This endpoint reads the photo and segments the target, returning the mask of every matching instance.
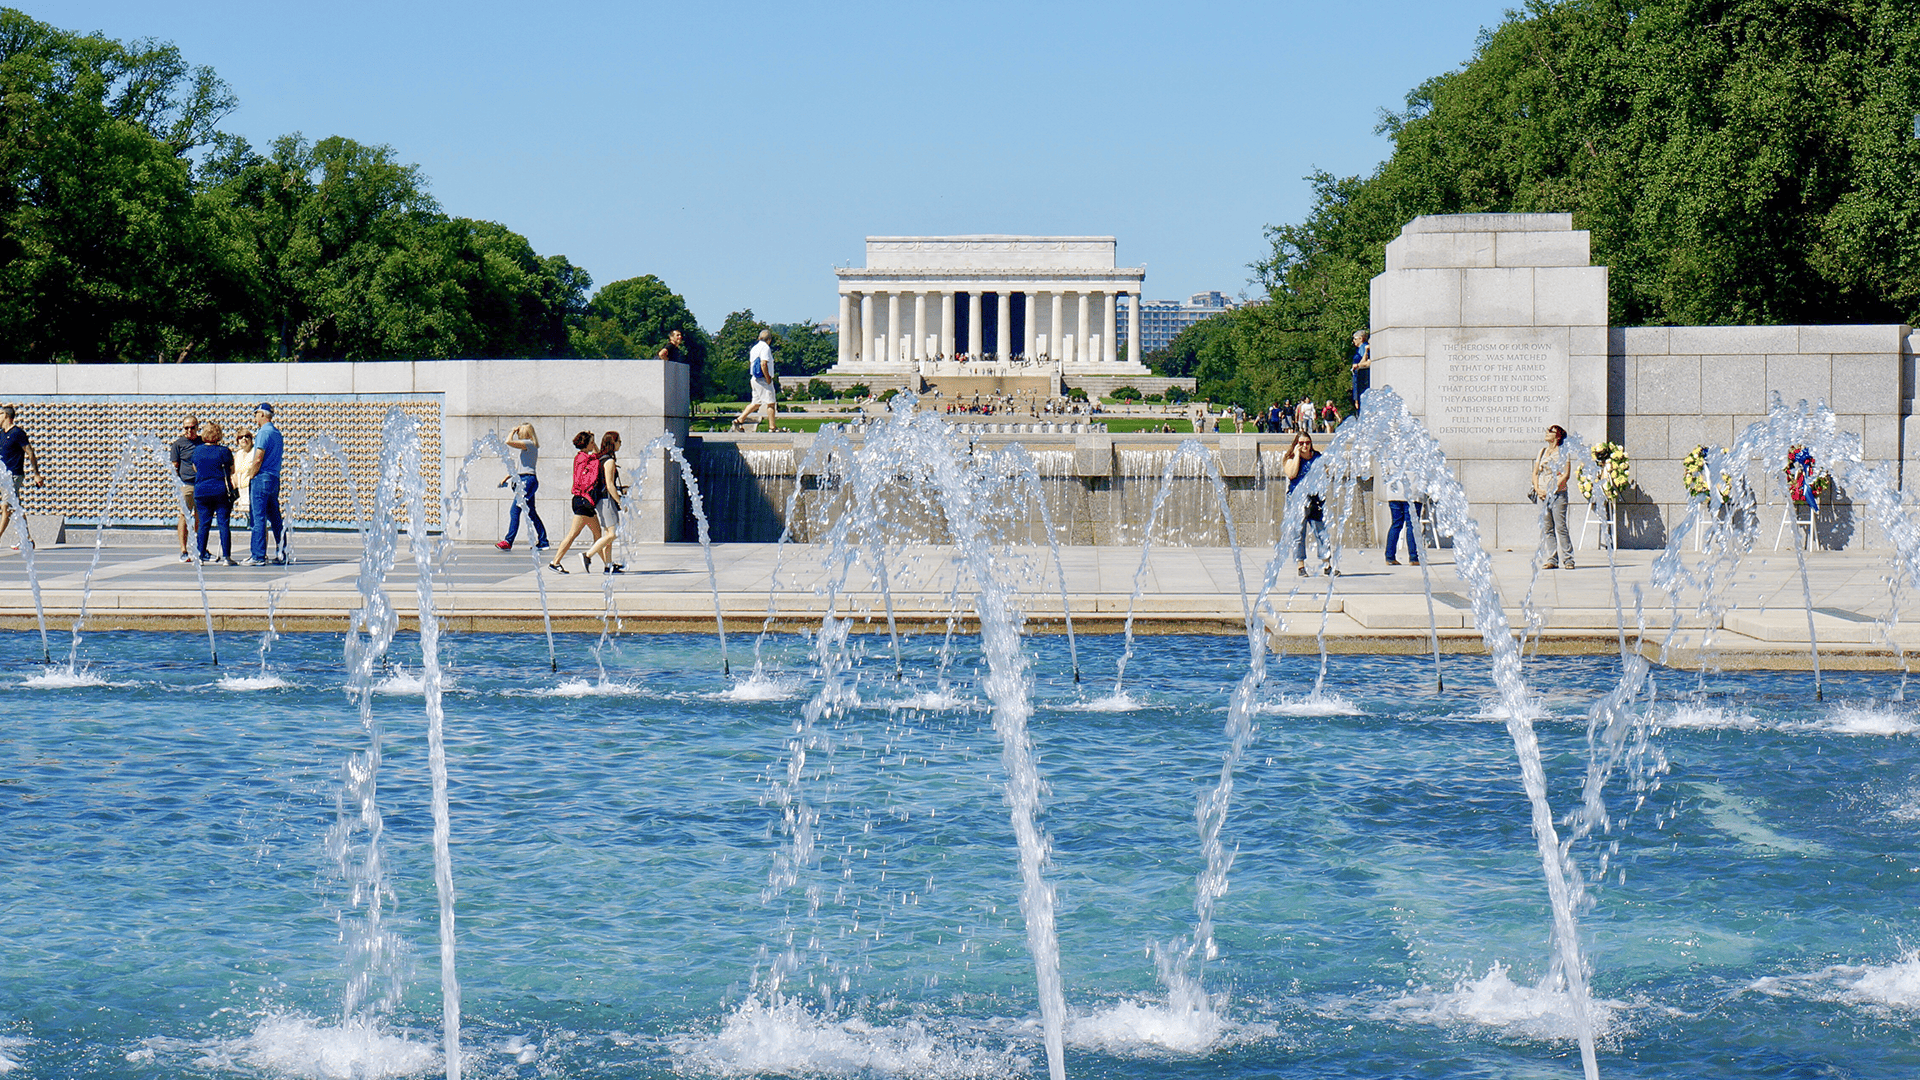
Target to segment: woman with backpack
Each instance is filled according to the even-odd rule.
[[[571,506],[573,516],[569,531],[548,566],[550,570],[564,574],[569,572],[560,564],[571,545],[583,529],[590,530],[596,542],[602,535],[596,509],[597,489],[603,474],[602,463],[595,449],[593,432],[581,431],[572,439],[577,452],[573,464]]]
[[[583,563],[590,572],[592,558],[598,556],[603,560],[605,573],[622,573],[625,565],[612,562],[610,550],[617,537],[621,506],[620,499],[621,490],[617,452],[621,441],[618,432],[609,431],[602,437],[598,456],[601,462],[601,477],[596,499],[596,509],[602,530],[598,539],[583,555]]]

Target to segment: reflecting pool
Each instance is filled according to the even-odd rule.
[[[907,638],[901,679],[885,635],[853,640],[847,695],[813,725],[804,760],[794,766],[795,721],[820,688],[805,640],[773,639],[762,679],[725,679],[712,636],[627,636],[606,645],[602,681],[589,638],[562,639],[556,675],[541,637],[498,635],[443,640],[465,1076],[1044,1076],[1046,1065],[1002,771],[976,639]],[[1222,836],[1233,857],[1214,915],[1204,1008],[1172,1008],[1155,959],[1194,928],[1197,804],[1220,775],[1228,697],[1247,664],[1244,638],[1156,637],[1137,641],[1124,699],[1108,698],[1120,641],[1081,637],[1076,685],[1063,638],[1027,638],[1066,1006],[1068,1071],[1075,1076],[1579,1076],[1564,995],[1548,982],[1550,918],[1510,739],[1483,659],[1447,658],[1445,693],[1434,692],[1431,657],[1335,657],[1317,695],[1318,657],[1274,657]],[[23,1077],[433,1075],[443,1068],[429,786],[416,637],[400,638],[374,708],[386,730],[379,799],[400,999],[371,1030],[342,1025],[343,929],[353,901],[326,844],[344,799],[343,766],[367,741],[345,692],[339,635],[282,635],[259,671],[250,635],[221,635],[221,669],[192,635],[97,633],[80,648],[90,678],[46,679],[30,635],[0,635],[0,695],[0,1073]],[[1574,846],[1590,902],[1582,918],[1605,1076],[1912,1075],[1919,1066],[1920,728],[1895,676],[1829,671],[1820,705],[1805,674],[1702,676],[1660,670],[1642,734],[1605,794],[1612,825]],[[1588,767],[1586,708],[1620,677],[1616,659],[1529,659],[1553,807],[1577,808]],[[808,845],[793,840],[793,799],[805,803]]]

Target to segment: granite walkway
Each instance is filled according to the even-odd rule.
[[[1810,553],[1804,590],[1812,596],[1811,632],[1798,565],[1791,552],[1755,552],[1732,573],[1721,614],[1702,614],[1697,591],[1684,594],[1679,605],[1648,585],[1655,551],[1622,551],[1610,572],[1603,552],[1586,552],[1578,570],[1534,571],[1528,552],[1492,553],[1493,581],[1508,622],[1540,652],[1611,652],[1620,648],[1616,596],[1633,639],[1643,617],[1648,655],[1665,645],[1671,664],[1795,668],[1810,664],[1810,637],[1819,641],[1823,667],[1892,667],[1920,648],[1920,611],[1903,602],[1898,624],[1888,628],[1890,566],[1884,553]],[[830,552],[815,547],[731,544],[713,548],[713,577],[697,544],[644,545],[631,554],[624,574],[584,573],[575,554],[565,576],[546,570],[524,546],[510,553],[464,543],[432,576],[436,610],[453,631],[529,631],[543,625],[543,601],[557,631],[596,631],[611,617],[627,632],[711,630],[718,610],[729,629],[817,627],[826,610]],[[217,628],[240,630],[264,626],[270,595],[280,629],[339,631],[360,603],[358,546],[339,534],[299,538],[293,566],[259,568],[206,566],[204,609],[195,566],[178,562],[172,537],[112,532],[99,549],[85,621],[93,629],[201,630],[209,610]],[[1483,650],[1468,588],[1455,576],[1451,550],[1429,552],[1430,610],[1421,567],[1387,566],[1378,551],[1345,552],[1339,577],[1297,577],[1289,560],[1259,617],[1278,646],[1354,652],[1402,652]],[[1258,594],[1270,552],[1156,547],[1144,562],[1138,549],[1073,547],[1061,550],[1068,609],[1077,633],[1122,631],[1131,609],[1139,633],[1244,633],[1247,596]],[[904,630],[973,626],[970,596],[956,593],[952,549],[909,548],[886,569],[895,624]],[[48,626],[63,631],[77,618],[95,554],[91,534],[79,529],[65,545],[40,547],[34,557]],[[1063,599],[1049,550],[1003,551],[997,565],[1016,579],[1033,632],[1062,631]],[[23,557],[0,552],[0,625],[21,630],[37,624]],[[848,568],[838,606],[877,632],[887,627],[886,600],[864,561]],[[415,566],[405,540],[385,586],[402,613],[417,611]]]

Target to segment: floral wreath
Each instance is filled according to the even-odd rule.
[[[1598,468],[1601,492],[1607,502],[1616,502],[1632,484],[1628,452],[1620,445],[1609,441],[1596,444],[1591,448],[1592,458]],[[1590,503],[1594,501],[1594,475],[1583,468],[1578,474],[1578,482],[1583,498]]]
[[[1695,447],[1683,461],[1683,486],[1689,497],[1703,497],[1708,494],[1707,459],[1709,448],[1704,444]],[[1719,485],[1719,495],[1723,500],[1731,497],[1731,476],[1723,471]],[[1731,452],[1722,446],[1720,452],[1723,456]]]
[[[1819,501],[1833,489],[1832,475],[1824,471],[1816,471],[1816,459],[1810,450],[1803,446],[1796,445],[1790,448],[1783,473],[1787,479],[1791,501],[1798,503],[1807,503],[1817,508]]]

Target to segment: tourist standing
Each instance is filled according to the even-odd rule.
[[[1354,350],[1350,358],[1350,369],[1352,384],[1352,396],[1356,412],[1360,409],[1362,397],[1370,387],[1370,371],[1371,359],[1369,330],[1355,331],[1352,339]]]
[[[733,425],[735,430],[743,430],[747,417],[765,409],[769,434],[777,430],[777,386],[771,346],[772,332],[763,328],[749,353],[750,401],[736,418]]]
[[[1267,433],[1276,434],[1283,431],[1284,408],[1282,402],[1274,402],[1270,407],[1267,413]]]
[[[592,558],[597,555],[602,559],[604,573],[620,573],[624,571],[624,564],[615,563],[611,557],[612,546],[617,539],[619,520],[622,507],[620,499],[622,490],[617,455],[622,440],[617,432],[609,431],[603,435],[598,455],[601,473],[595,492],[597,517],[601,525],[601,532],[597,540],[583,555],[583,566],[590,571]]]
[[[274,539],[275,553],[272,562],[278,564],[288,562],[283,524],[279,502],[280,480],[284,449],[283,438],[273,422],[274,408],[270,403],[262,402],[257,406],[255,439],[256,467],[249,483],[251,537],[249,566],[268,566],[267,542],[270,531]]]
[[[517,485],[510,507],[508,527],[504,539],[496,543],[496,547],[504,551],[511,549],[520,524],[522,499],[525,504],[527,517],[535,537],[535,550],[543,550],[549,546],[546,528],[535,507],[535,499],[538,488],[537,465],[539,445],[534,425],[524,421],[512,429],[505,443],[513,452],[513,475],[502,481],[502,486]]]
[[[1341,419],[1341,415],[1334,400],[1328,398],[1322,411],[1323,430],[1327,433],[1331,433],[1336,430]]]
[[[29,544],[31,539],[25,516],[23,497],[25,468],[32,467],[36,487],[45,488],[45,480],[40,469],[36,452],[25,429],[15,423],[17,413],[12,405],[0,406],[0,464],[4,465],[8,494],[4,495],[4,506],[0,508],[0,538],[4,536],[17,504],[21,510],[20,533]],[[11,548],[19,551],[20,545],[17,541]]]
[[[1323,574],[1337,575],[1331,564],[1324,520],[1324,502],[1322,496],[1310,495],[1303,514],[1302,526],[1296,540],[1294,553],[1298,576],[1307,576],[1306,563],[1306,536],[1309,529],[1313,531]],[[1315,447],[1310,432],[1300,432],[1282,461],[1282,472],[1287,480],[1289,496],[1307,477],[1320,454]]]
[[[259,451],[255,448],[253,432],[243,426],[238,431],[233,449],[235,459],[234,482],[236,497],[232,510],[234,520],[244,522],[248,520],[248,512],[245,508],[251,506],[250,480],[257,473],[259,464]]]
[[[1417,520],[1421,510],[1421,503],[1409,499],[1409,483],[1404,477],[1396,476],[1387,481],[1384,486],[1390,514],[1390,523],[1386,539],[1386,564],[1392,566],[1401,565],[1395,558],[1399,538],[1404,528],[1410,565],[1420,566]]]
[[[1312,433],[1315,415],[1315,407],[1311,396],[1305,396],[1295,405],[1294,430],[1298,433]]]
[[[200,430],[201,445],[195,448],[192,458],[195,472],[194,492],[197,514],[196,550],[201,563],[213,561],[207,545],[210,526],[217,521],[222,551],[219,563],[226,566],[236,565],[231,556],[230,512],[235,493],[233,478],[235,460],[231,451],[221,444],[223,430],[216,421],[207,421]]]
[[[1543,569],[1575,568],[1571,539],[1567,526],[1568,484],[1571,473],[1571,459],[1563,454],[1562,445],[1567,435],[1564,428],[1556,424],[1547,429],[1544,440],[1545,444],[1536,456],[1532,472],[1532,485],[1536,498],[1543,501],[1543,543],[1548,553]]]
[[[189,520],[196,512],[193,493],[194,481],[192,453],[199,444],[198,434],[199,424],[198,417],[191,414],[183,418],[181,435],[172,442],[169,451],[170,463],[180,482],[178,524],[179,562],[192,562],[192,555],[188,549]]]
[[[572,467],[571,510],[573,515],[569,531],[547,568],[563,574],[568,572],[561,563],[571,545],[583,529],[589,530],[596,542],[601,536],[601,528],[596,514],[595,491],[602,473],[602,464],[595,449],[593,432],[581,431],[572,439],[577,452]]]

